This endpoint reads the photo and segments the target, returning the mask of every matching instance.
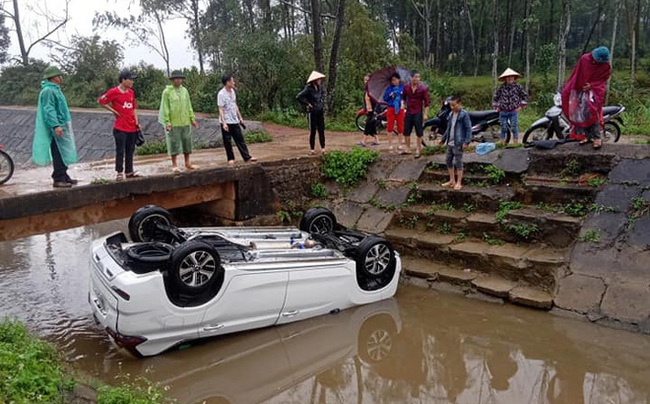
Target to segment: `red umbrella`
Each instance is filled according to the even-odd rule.
[[[410,81],[411,77],[411,70],[403,67],[390,66],[381,69],[372,73],[368,82],[368,87],[370,95],[376,100],[383,101],[383,95],[385,91],[391,84],[391,76],[395,73],[399,73],[403,85]]]

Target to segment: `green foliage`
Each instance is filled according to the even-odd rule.
[[[254,132],[249,132],[244,135],[245,140],[247,144],[263,143],[272,142],[273,138],[269,133],[261,131],[252,131]]]
[[[464,203],[463,208],[464,211],[468,213],[471,213],[475,211],[476,209],[475,205],[474,205],[470,203]]]
[[[0,324],[0,402],[33,403],[64,403],[65,389],[70,389],[73,385],[66,378],[60,363],[60,359],[53,345],[31,336],[25,326],[16,320],[4,319]]]
[[[92,185],[105,185],[111,183],[111,181],[107,179],[103,178],[94,178],[91,182]]]
[[[379,189],[383,189],[383,190],[387,189],[387,184],[386,180],[382,179],[379,179],[377,182]]]
[[[150,109],[159,110],[162,92],[170,82],[163,71],[150,64],[141,61],[137,66],[132,66],[128,68],[137,75],[133,88],[137,98],[138,107],[141,109]],[[117,77],[115,77],[115,85],[118,85]]]
[[[431,146],[427,145],[420,153],[424,156],[429,156],[437,154],[442,154],[446,153],[446,146],[444,145],[437,145]]]
[[[570,204],[565,204],[562,208],[562,210],[565,214],[576,217],[582,217],[586,215],[589,207],[581,203],[568,203]]]
[[[571,159],[560,173],[560,177],[563,178],[568,178],[577,176],[579,174],[581,166],[580,163],[577,159]]]
[[[606,178],[602,177],[595,177],[597,178],[592,178],[587,181],[587,184],[588,186],[597,188],[603,185],[607,180]]]
[[[632,200],[631,210],[628,214],[628,218],[637,219],[645,215],[650,214],[650,201],[645,200],[643,197],[637,197]]]
[[[120,386],[116,387],[107,385],[98,388],[97,403],[100,404],[154,404],[173,403],[177,401],[165,396],[165,391],[146,379],[141,377],[132,378],[128,373],[117,377],[120,382]]]
[[[588,209],[590,212],[597,213],[605,212],[608,213],[614,213],[618,212],[618,209],[614,207],[600,204],[591,204]]]
[[[452,226],[449,224],[445,222],[440,226],[438,230],[440,234],[447,234],[451,233],[452,229]]]
[[[447,202],[442,205],[442,209],[447,211],[452,212],[456,210],[452,203],[451,202]]]
[[[320,199],[324,199],[328,198],[329,194],[327,189],[325,185],[321,183],[313,183],[311,186],[311,192],[313,197]]]
[[[499,246],[504,244],[503,240],[498,239],[487,233],[483,233],[483,238],[482,236],[483,241],[490,245],[495,246]]]
[[[406,201],[403,205],[404,206],[410,206],[418,202],[421,198],[421,194],[419,190],[417,182],[412,182],[409,186],[410,191]]]
[[[386,204],[379,201],[376,198],[372,197],[368,202],[370,205],[376,208],[383,210],[387,212],[392,212],[394,211],[399,207],[393,204]]]
[[[520,202],[504,201],[500,203],[498,211],[496,213],[496,219],[498,223],[503,223],[504,219],[508,212],[515,210],[520,209],[522,205]]]
[[[323,166],[322,171],[324,177],[333,180],[338,184],[347,188],[356,186],[360,180],[364,178],[367,172],[369,164],[375,162],[378,157],[378,152],[358,147],[354,147],[351,151],[334,151],[326,153],[323,160]]]
[[[595,229],[588,229],[580,236],[580,240],[584,242],[593,243],[595,244],[600,243],[601,239],[601,235],[599,230]]]
[[[518,237],[525,240],[529,240],[532,236],[540,230],[539,226],[535,224],[520,223],[518,224],[510,224],[506,226],[507,230],[514,234]]]
[[[5,15],[0,13],[0,64],[7,62],[9,58],[8,52],[7,52],[10,44],[9,29],[6,24]]]
[[[461,242],[467,239],[468,237],[467,233],[463,232],[459,232],[454,239],[454,241]]]
[[[418,223],[419,219],[418,215],[414,215],[406,216],[402,215],[399,220],[400,224],[409,229],[414,229]]]
[[[290,212],[284,210],[280,210],[276,213],[278,218],[282,223],[290,223],[292,218],[292,216]]]
[[[41,89],[40,83],[41,83],[43,72],[47,65],[45,62],[38,60],[33,60],[30,65],[26,66],[19,65],[6,67],[2,69],[0,76],[0,105],[36,105],[38,101],[38,95]],[[67,85],[63,84],[64,93]]]
[[[491,182],[495,184],[499,184],[503,182],[505,179],[506,175],[504,170],[498,168],[494,165],[488,165],[483,167],[484,171],[488,176],[489,177]]]

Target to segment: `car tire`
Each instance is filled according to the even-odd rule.
[[[168,210],[155,205],[148,205],[138,209],[131,217],[128,224],[129,235],[134,242],[154,242],[173,243],[177,241],[175,235],[168,230],[159,228],[159,224],[168,227],[173,227],[172,216]]]
[[[395,345],[397,336],[397,327],[394,320],[390,315],[381,313],[371,317],[363,322],[358,335],[358,344],[357,346],[359,358],[365,363],[371,365],[376,365],[385,361],[391,356],[391,352],[395,349]]]
[[[169,244],[157,242],[137,244],[126,249],[125,253],[128,259],[130,265],[134,266],[139,270],[152,270],[166,267],[169,263],[174,247]]]
[[[172,286],[176,292],[196,295],[209,290],[218,279],[222,278],[223,271],[219,254],[217,250],[212,246],[200,240],[189,240],[177,246],[171,254],[171,259],[169,276]]]
[[[383,277],[390,272],[394,272],[396,264],[395,253],[390,243],[386,240],[382,238],[374,236],[369,236],[359,243],[357,250],[357,256],[356,260],[357,266],[357,272],[361,274],[364,278],[374,279]]]
[[[300,230],[313,234],[313,233],[320,234],[328,234],[333,232],[338,227],[336,219],[333,213],[329,210],[325,208],[320,207],[310,209],[306,212],[301,221],[299,226]]]

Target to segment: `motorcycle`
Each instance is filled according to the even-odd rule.
[[[500,127],[499,112],[496,110],[486,110],[484,111],[470,111],[469,114],[472,126],[472,140],[475,142],[490,142],[494,143],[500,141],[501,125]],[[448,118],[451,112],[451,97],[447,97],[442,103],[441,108],[435,117],[424,122],[424,129],[430,128],[429,139],[435,141],[443,136],[447,128],[448,122]],[[509,129],[506,136],[505,142],[508,143],[511,137],[511,130]]]
[[[14,172],[14,163],[11,157],[3,150],[3,146],[0,144],[0,184],[6,183],[12,176]]]
[[[386,103],[381,102],[376,104],[375,109],[375,118],[377,122],[377,130],[378,132],[387,127],[387,117],[388,107]],[[363,132],[365,129],[366,116],[366,112],[363,108],[356,112],[356,119],[355,123],[358,130]]]
[[[560,94],[554,95],[554,105],[546,111],[545,116],[536,121],[532,125],[525,133],[523,139],[523,143],[525,144],[540,140],[550,139],[554,136],[560,139],[567,138],[571,132],[571,124],[562,112],[562,103]],[[604,142],[618,142],[621,135],[621,126],[625,125],[621,115],[625,110],[625,106],[620,105],[616,106],[607,106],[603,107],[603,117],[604,123],[602,136]]]

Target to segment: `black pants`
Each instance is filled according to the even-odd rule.
[[[229,131],[222,130],[223,139],[224,145],[226,152],[228,161],[232,161],[235,160],[232,144],[233,139],[244,161],[248,161],[251,157],[244,138],[239,124],[228,124]]]
[[[319,142],[321,149],[325,149],[325,128],[324,111],[322,110],[309,111],[308,116],[310,132],[310,149],[313,150],[315,149],[315,142],[316,132],[318,131],[319,138]]]
[[[133,165],[133,158],[135,150],[135,144],[137,136],[136,137],[137,132],[125,132],[115,129],[114,128],[113,133],[115,140],[116,151],[115,166],[116,172],[121,173],[126,172],[126,174],[130,174],[134,172]]]
[[[53,169],[52,178],[54,182],[67,182],[70,178],[67,173],[67,167],[64,163],[55,139],[54,137],[51,142],[51,151],[53,162]]]
[[[377,134],[377,120],[375,116],[374,112],[367,112],[366,115],[366,119],[364,131],[364,135],[369,136],[376,136]]]
[[[408,112],[405,116],[404,127],[404,136],[410,136],[413,129],[415,127],[416,136],[419,138],[423,137],[424,134],[423,129],[423,113],[415,114],[408,114]]]

